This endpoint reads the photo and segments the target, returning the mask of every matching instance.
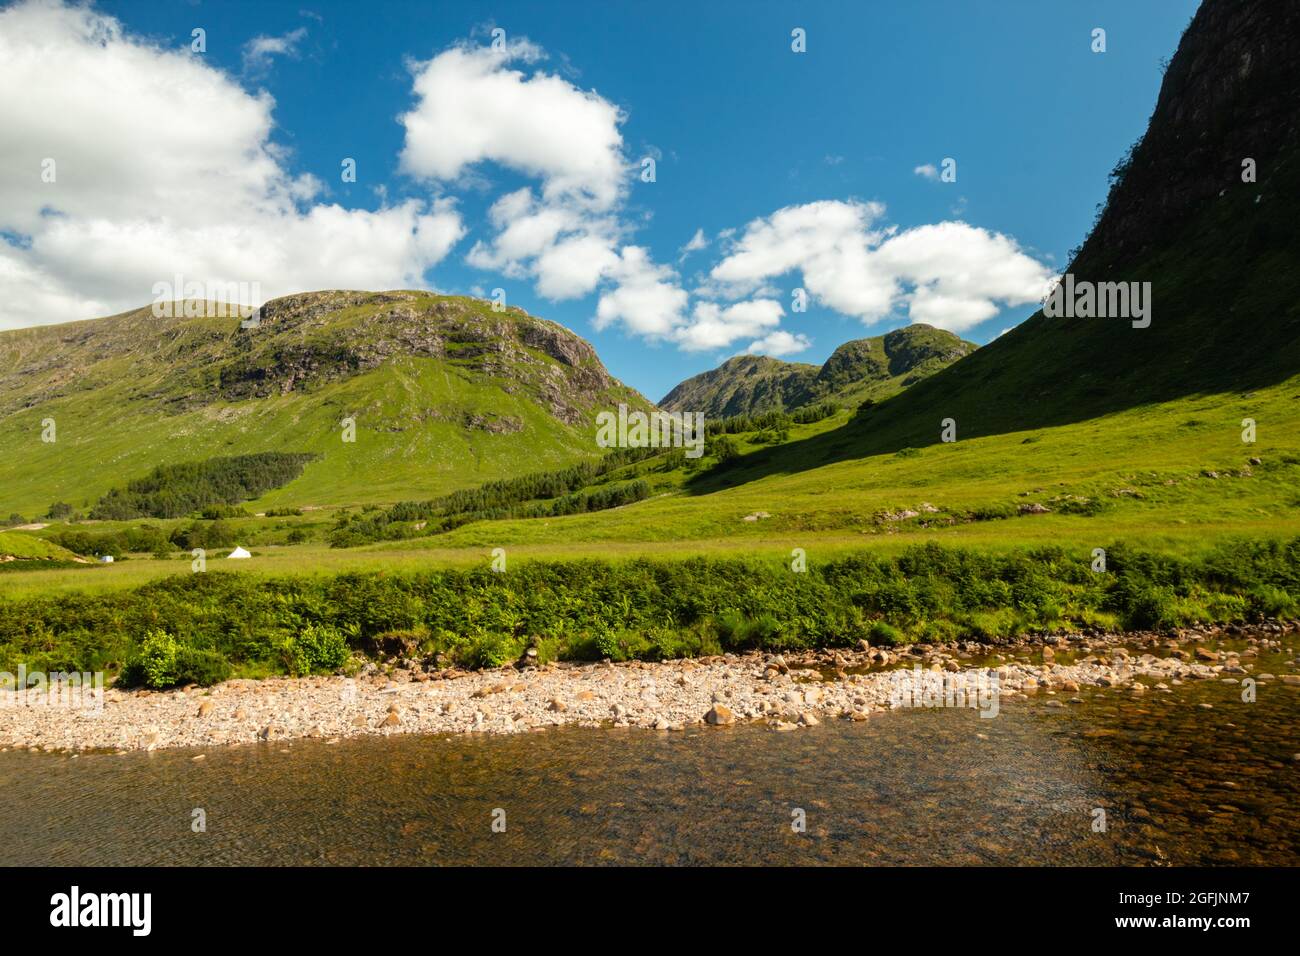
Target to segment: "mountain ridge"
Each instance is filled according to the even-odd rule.
[[[0,506],[26,513],[60,499],[81,505],[159,465],[197,461],[237,451],[311,452],[319,455],[300,480],[273,494],[285,502],[336,503],[429,496],[515,473],[521,456],[537,467],[560,467],[600,455],[593,436],[596,412],[622,403],[649,410],[647,399],[611,376],[589,343],[563,326],[513,308],[498,312],[481,300],[414,291],[369,292],[330,290],[281,297],[262,305],[258,327],[242,329],[239,317],[154,317],[152,306],[98,319],[0,333]],[[345,418],[355,426],[355,443],[341,441]],[[52,440],[42,440],[44,421],[53,421]]]
[[[822,365],[788,362],[767,356],[741,355],[729,358],[716,368],[687,379],[673,388],[659,403],[664,409],[701,411],[712,418],[793,409],[828,400],[854,406],[867,398],[878,400],[909,386],[975,351],[978,346],[946,331],[920,322],[877,336],[851,340],[839,345]]]

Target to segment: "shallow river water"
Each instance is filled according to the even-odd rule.
[[[689,729],[685,732],[571,728],[500,737],[373,737],[329,743],[307,739],[210,750],[197,762],[193,750],[98,754],[0,753],[0,864],[321,864],[424,865],[437,864],[1141,864],[1300,864],[1300,689],[1273,682],[1258,689],[1258,701],[1243,704],[1239,685],[1209,681],[1137,697],[1121,691],[1084,691],[1084,703],[1048,707],[1049,699],[1004,702],[998,717],[983,720],[972,710],[907,710],[778,734],[760,726]],[[199,809],[207,829],[194,832]]]

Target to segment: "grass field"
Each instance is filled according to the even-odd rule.
[[[469,566],[489,561],[493,548],[505,548],[509,561],[595,557],[608,558],[759,555],[777,560],[802,547],[811,563],[862,548],[889,555],[922,540],[1002,551],[1056,544],[1084,554],[1119,541],[1172,553],[1198,554],[1225,540],[1292,537],[1300,532],[1300,387],[1289,383],[1246,395],[1209,396],[1138,408],[1077,424],[959,441],[799,470],[802,445],[824,445],[848,426],[844,416],[793,429],[790,443],[774,448],[741,443],[748,453],[725,469],[658,471],[655,459],[626,467],[651,481],[655,497],[608,511],[554,518],[474,522],[447,533],[334,550],[322,543],[333,516],[331,508],[291,517],[231,519],[239,543],[255,550],[246,566],[212,557],[208,565],[257,576]],[[0,595],[129,588],[165,575],[191,574],[188,555],[163,561],[144,556],[107,566],[34,570],[0,580]],[[311,540],[298,546],[279,544],[291,528],[303,528]],[[1256,442],[1242,442],[1242,418],[1256,420]],[[8,532],[12,538],[54,534],[54,525],[40,532]],[[1049,513],[1019,514],[1021,506],[1042,505]],[[88,527],[107,530],[131,523],[101,522]],[[272,503],[270,497],[246,506],[252,512]],[[771,517],[743,520],[759,511]]]

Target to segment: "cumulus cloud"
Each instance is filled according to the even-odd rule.
[[[1014,239],[955,220],[903,230],[882,223],[885,208],[879,203],[823,201],[780,209],[771,216],[751,222],[710,276],[716,290],[736,296],[746,294],[770,278],[797,272],[806,291],[819,302],[843,314],[857,316],[869,325],[903,309],[913,321],[961,332],[997,314],[1002,306],[1024,305],[1042,299],[1053,278],[1048,268],[1020,250]]]
[[[543,199],[551,203],[568,201],[600,211],[613,207],[625,190],[623,142],[619,127],[624,118],[617,107],[594,92],[582,91],[563,78],[535,69],[530,76],[513,64],[533,65],[544,56],[537,46],[520,39],[503,48],[456,46],[413,68],[416,106],[401,117],[407,133],[400,160],[402,168],[412,175],[440,181],[455,180],[465,169],[488,160],[543,181]]]
[[[629,246],[622,249],[617,262],[609,272],[616,286],[603,292],[598,302],[595,323],[598,331],[619,322],[635,334],[654,339],[670,338],[685,322],[684,313],[690,296],[678,284],[676,274],[671,268],[654,263],[643,247]]]
[[[804,335],[800,333],[793,333],[783,330],[777,330],[758,340],[751,343],[746,351],[750,354],[760,354],[778,357],[797,353],[805,350],[810,347],[811,341]]]
[[[275,56],[297,57],[297,45],[306,37],[307,31],[304,26],[279,36],[260,35],[245,43],[243,50],[243,63],[245,71],[249,73],[261,73],[269,68]]]
[[[811,296],[827,308],[873,323],[902,309],[912,318],[959,332],[996,314],[1000,307],[1040,300],[1052,277],[1009,237],[954,221],[901,230],[885,222],[883,204],[831,200],[791,206],[710,239],[701,228],[679,250],[680,260],[716,245],[721,257],[692,296],[676,271],[631,240],[636,221],[627,208],[634,167],[624,154],[623,111],[599,94],[544,70],[545,52],[523,39],[499,50],[458,45],[412,67],[413,107],[400,118],[406,132],[399,167],[428,187],[430,196],[366,211],[323,202],[317,179],[291,173],[285,153],[272,142],[274,101],[266,92],[252,93],[202,58],[130,35],[110,16],[48,0],[30,0],[0,12],[0,328],[86,318],[148,303],[155,284],[181,273],[187,281],[260,284],[262,298],[322,287],[416,288],[467,232],[457,207],[442,191],[495,165],[524,176],[528,184],[496,197],[487,214],[488,231],[466,254],[469,265],[532,284],[551,301],[597,296],[593,323],[690,351],[740,346],[755,354],[787,355],[808,348],[808,337],[783,329],[781,278],[795,274]],[[302,28],[278,37],[258,36],[244,50],[250,68],[293,53],[306,34]],[[52,182],[41,179],[48,159],[57,171]]]
[[[496,233],[489,239],[476,242],[466,259],[470,265],[516,279],[533,280],[538,294],[554,301],[579,298],[603,288],[596,318],[599,328],[619,320],[637,334],[658,334],[675,323],[676,302],[684,296],[671,271],[654,265],[644,248],[622,246],[631,229],[623,218],[629,168],[620,127],[625,117],[613,103],[539,67],[545,52],[527,40],[515,40],[502,49],[459,45],[413,67],[416,105],[400,119],[407,131],[400,166],[411,175],[435,182],[450,182],[475,173],[481,164],[494,163],[538,181],[501,197],[492,206],[488,217]]]
[[[292,176],[271,140],[273,100],[265,93],[252,95],[201,58],[128,35],[116,20],[90,9],[37,0],[0,10],[0,209],[0,293],[0,328],[82,319],[149,303],[154,284],[182,273],[187,281],[260,283],[262,298],[323,287],[423,287],[423,272],[442,259],[465,230],[451,201],[412,201],[370,212],[314,202],[321,185],[311,176]]]
[[[779,325],[784,310],[778,302],[768,299],[756,299],[736,303],[725,307],[713,302],[705,301],[696,303],[689,322],[673,332],[673,337],[683,350],[694,351],[726,347],[741,339],[759,336]]]
[[[929,163],[917,166],[913,169],[914,174],[929,180],[936,181],[939,179],[939,169],[933,164]]]
[[[616,247],[623,229],[614,216],[593,216],[571,204],[547,202],[538,198],[531,188],[526,187],[500,197],[489,210],[489,219],[497,231],[491,242],[477,241],[466,259],[474,267],[498,271],[510,278],[535,278],[538,293],[552,300],[577,298],[591,293],[602,279],[611,276],[619,258]]]

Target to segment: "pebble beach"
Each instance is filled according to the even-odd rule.
[[[209,688],[189,687],[163,692],[107,689],[93,706],[66,707],[46,694],[0,692],[0,744],[0,748],[68,752],[207,748],[300,738],[344,739],[364,735],[488,733],[516,735],[564,725],[643,728],[649,732],[671,732],[701,724],[719,727],[758,721],[777,731],[794,731],[828,720],[861,720],[920,700],[899,700],[899,684],[922,677],[995,689],[996,702],[978,702],[991,718],[1002,705],[1032,696],[1066,708],[1088,693],[1175,694],[1183,684],[1209,680],[1300,688],[1300,668],[1294,655],[1295,624],[1270,622],[1258,627],[1190,630],[1172,634],[1065,634],[993,646],[963,642],[902,648],[869,647],[779,654],[754,653],[662,662],[517,664],[485,671],[427,670],[412,661],[384,666],[368,662],[357,676],[232,680]],[[1273,672],[1260,668],[1255,659],[1269,654]]]

